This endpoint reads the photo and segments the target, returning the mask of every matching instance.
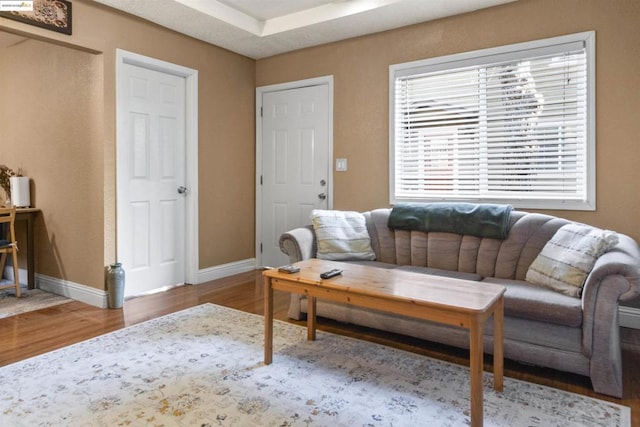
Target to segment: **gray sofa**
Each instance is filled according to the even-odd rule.
[[[527,270],[542,249],[558,229],[571,221],[553,216],[513,210],[509,215],[509,232],[505,240],[450,233],[394,230],[387,225],[391,209],[377,209],[363,214],[377,260],[356,262],[382,268],[398,268],[409,271],[458,277],[479,282],[500,283],[508,288],[505,294],[504,353],[508,359],[588,376],[596,392],[617,397],[623,396],[622,369],[618,317],[618,303],[640,295],[640,249],[633,239],[621,234],[615,247],[599,257],[587,278],[580,299],[525,282]],[[317,316],[379,329],[468,349],[468,331],[373,310],[318,300]],[[313,226],[293,229],[280,237],[280,249],[290,257],[291,263],[316,256],[317,244]],[[306,297],[292,293],[289,314],[292,319],[303,319],[306,314]],[[492,322],[488,322],[485,337],[485,352],[492,352]]]

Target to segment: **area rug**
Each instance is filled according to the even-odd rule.
[[[0,368],[0,417],[3,425],[20,426],[80,425],[85,426],[352,426],[464,426],[470,424],[468,368],[379,345],[319,331],[315,342],[306,341],[306,328],[277,321],[274,325],[274,356],[272,365],[263,365],[263,317],[209,304],[199,306],[139,324],[68,347]],[[485,401],[485,426],[630,426],[630,411],[628,407],[507,378],[503,394],[491,390],[491,374],[484,377]]]
[[[73,300],[62,296],[36,289],[29,290],[25,287],[21,289],[21,294],[20,298],[16,298],[14,289],[4,290],[0,291],[0,318],[6,318],[18,314],[58,305],[73,301]]]

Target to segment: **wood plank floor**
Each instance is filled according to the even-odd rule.
[[[260,272],[249,272],[195,286],[181,286],[168,291],[126,300],[123,309],[113,310],[101,309],[79,302],[73,302],[49,308],[0,319],[0,367],[12,363],[150,319],[204,303],[209,302],[257,314],[263,314],[263,296]],[[588,378],[547,369],[523,365],[505,360],[505,376],[515,378],[619,403],[631,407],[632,425],[640,427],[640,330],[622,328],[625,398],[621,399],[610,398],[593,392]],[[408,337],[326,320],[318,319],[318,329],[368,340],[429,356],[468,366],[468,352],[461,350]],[[304,323],[287,319],[288,294],[275,291],[274,318],[303,325]],[[489,367],[492,358],[487,357],[486,362]]]

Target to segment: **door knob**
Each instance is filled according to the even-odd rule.
[[[325,200],[326,198],[326,194],[324,193],[320,193],[319,195],[318,193],[318,198],[321,200]]]
[[[189,190],[185,187],[184,186],[180,186],[179,188],[178,186],[177,192],[180,194],[186,194],[188,191]]]

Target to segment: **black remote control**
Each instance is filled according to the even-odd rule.
[[[336,276],[342,274],[342,270],[338,269],[334,269],[320,274],[320,277],[323,279],[328,279]]]

